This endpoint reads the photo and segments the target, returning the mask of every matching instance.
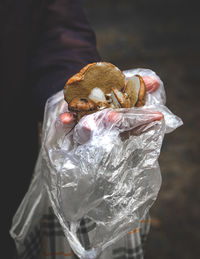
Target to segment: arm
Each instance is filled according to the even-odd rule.
[[[31,66],[31,74],[33,85],[33,93],[34,103],[36,107],[39,118],[41,120],[45,103],[50,96],[63,88],[66,80],[88,63],[101,60],[96,48],[96,42],[95,35],[86,18],[81,4],[81,0],[57,0],[51,1],[47,0],[44,6],[42,16],[42,22],[40,30],[40,36],[33,54]]]

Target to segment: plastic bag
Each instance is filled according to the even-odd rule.
[[[83,117],[77,125],[63,125],[58,118],[61,113],[68,111],[67,104],[63,99],[63,93],[60,92],[49,99],[46,104],[43,128],[42,145],[30,187],[13,220],[13,224],[10,232],[16,243],[19,253],[24,249],[23,244],[26,237],[39,222],[45,207],[50,203],[74,252],[82,259],[96,259],[104,249],[124,236],[139,225],[140,221],[148,211],[157,197],[161,183],[161,176],[158,161],[164,134],[172,131],[182,124],[181,119],[171,113],[165,105],[165,93],[163,83],[153,71],[145,69],[124,70],[127,79],[135,74],[144,75],[153,75],[157,77],[160,83],[160,87],[155,93],[147,94],[146,104],[142,108],[118,109],[116,121],[108,120],[109,116],[112,120],[113,109],[106,109]],[[90,248],[86,250],[79,240],[77,231],[80,221],[84,217],[91,219],[96,225],[90,241]],[[163,120],[154,120],[159,112],[165,116]]]

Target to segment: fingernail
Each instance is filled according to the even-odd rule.
[[[65,113],[63,113],[59,116],[62,123],[65,124],[69,124],[74,121],[74,119],[73,115],[67,112]]]

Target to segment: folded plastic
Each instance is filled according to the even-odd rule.
[[[153,71],[146,69],[124,70],[127,79],[135,74],[156,76],[160,83],[160,87],[155,93],[147,94],[146,105],[140,108],[121,109],[115,110],[119,116],[114,122],[108,120],[113,111],[112,109],[106,109],[83,117],[77,125],[71,124],[65,125],[58,119],[61,113],[68,111],[67,103],[63,99],[63,93],[59,92],[47,101],[45,110],[41,148],[30,187],[15,215],[10,233],[15,240],[19,254],[24,248],[24,242],[35,226],[39,225],[45,207],[51,206],[61,225],[66,238],[74,252],[82,259],[96,259],[104,249],[118,240],[137,227],[156,199],[161,185],[161,176],[158,161],[163,139],[165,134],[174,130],[182,124],[181,119],[173,114],[165,105],[166,98],[163,83]],[[90,218],[96,226],[92,234],[89,248],[85,249],[78,237],[78,229],[81,218]],[[163,114],[164,118],[160,120],[154,120],[159,112]]]

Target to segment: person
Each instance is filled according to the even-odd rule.
[[[63,88],[67,79],[80,70],[82,66],[94,61],[99,61],[100,57],[96,47],[96,42],[95,35],[84,13],[81,0],[28,0],[17,1],[9,0],[7,1],[1,1],[0,7],[1,27],[0,56],[1,86],[3,88],[2,109],[3,113],[2,120],[2,158],[3,182],[7,188],[2,189],[2,225],[3,230],[2,235],[4,240],[1,254],[5,258],[11,258],[14,247],[14,243],[10,237],[9,232],[13,216],[16,211],[28,188],[38,153],[38,121],[42,123],[45,103],[50,96]]]
[[[3,151],[2,168],[4,168],[3,181],[7,187],[3,192],[2,198],[6,196],[5,211],[3,208],[3,229],[2,234],[4,238],[4,245],[1,254],[6,258],[11,258],[15,252],[14,243],[10,237],[9,230],[12,222],[12,218],[25,194],[29,186],[38,153],[38,122],[42,122],[45,104],[46,100],[55,93],[62,89],[67,79],[77,72],[85,65],[92,62],[100,61],[101,59],[96,47],[96,42],[95,35],[83,11],[81,0],[50,0],[14,1],[11,0],[1,3],[1,50],[0,54],[2,87],[3,87],[3,96],[2,105],[3,109],[2,124],[3,131],[2,136],[3,142],[2,149]],[[130,258],[143,258],[143,246],[149,230],[149,218],[144,218],[143,225],[139,231],[135,231],[123,239],[123,245],[116,244],[104,253],[104,258],[109,255],[113,254],[115,259],[128,253]],[[42,242],[36,242],[35,248],[33,239],[23,258],[21,254],[19,259],[38,259],[41,252],[41,246]],[[60,246],[64,249],[66,244],[62,230],[50,207],[49,210],[43,217],[51,222],[54,222],[59,234]],[[87,242],[90,230],[92,230],[89,220],[85,219],[81,222],[80,229],[80,236],[87,247]],[[66,255],[62,249],[63,254],[58,253],[53,245],[50,255],[45,254],[55,259],[58,254],[59,258]],[[70,251],[71,258],[77,258],[74,253]],[[47,224],[46,228],[53,225]]]

